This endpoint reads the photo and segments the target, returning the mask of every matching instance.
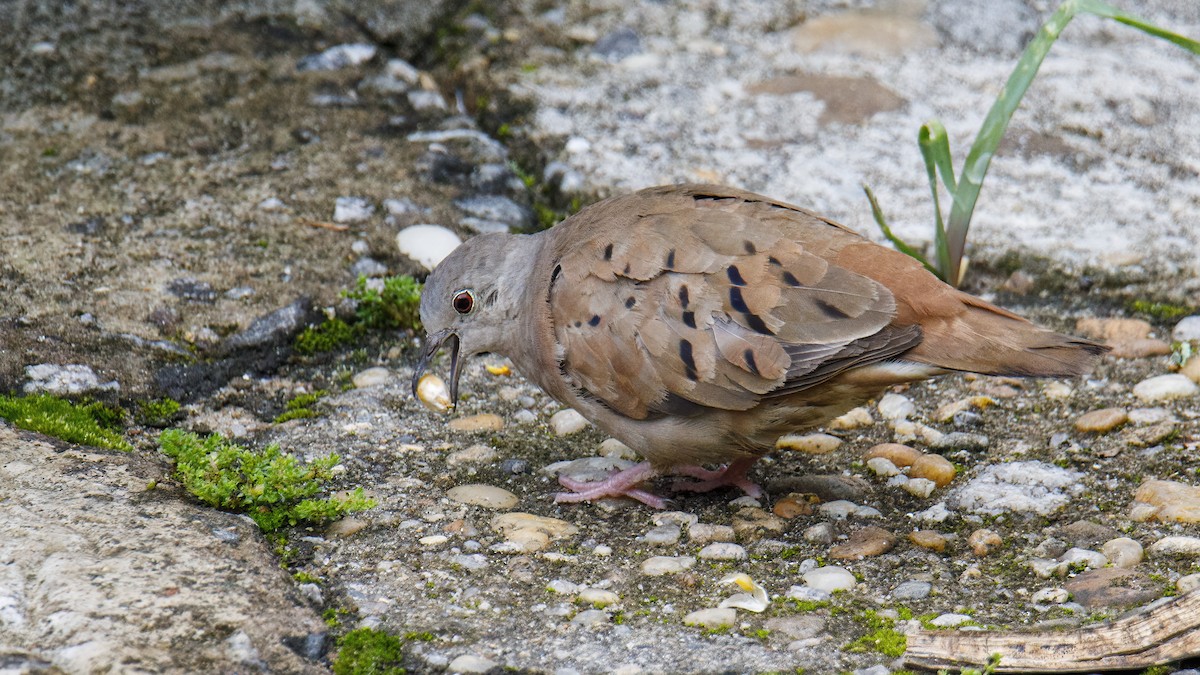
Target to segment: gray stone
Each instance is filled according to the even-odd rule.
[[[598,39],[592,47],[592,53],[610,62],[614,62],[642,51],[641,37],[632,27],[622,26]]]

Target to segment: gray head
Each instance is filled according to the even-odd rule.
[[[478,235],[466,241],[436,266],[425,282],[420,305],[421,320],[427,332],[426,344],[412,380],[414,395],[419,381],[433,356],[443,345],[449,348],[451,357],[450,390],[451,406],[456,405],[461,367],[466,357],[483,352],[496,351],[503,352],[512,339],[519,306],[525,290],[525,281],[532,267],[537,250],[536,237],[501,233]]]

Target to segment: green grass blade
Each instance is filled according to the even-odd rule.
[[[947,135],[943,126],[934,120],[920,127],[918,142],[925,163],[932,196],[935,215],[935,226],[934,249],[937,262],[936,266],[939,271],[935,273],[944,280],[948,280],[952,270],[956,268],[949,251],[940,202],[937,178],[939,171],[951,197],[955,193],[951,159]]]
[[[1078,9],[1104,18],[1108,18],[1143,31],[1148,34],[1173,43],[1196,54],[1200,54],[1200,42],[1169,31],[1149,23],[1133,15],[1128,14],[1117,8],[1097,0],[1078,0]]]
[[[936,275],[940,273],[914,248],[895,235],[891,230],[872,190],[864,183],[863,188],[871,206],[873,215],[881,231],[897,250],[917,260],[930,271]]]

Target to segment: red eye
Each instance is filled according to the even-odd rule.
[[[461,290],[455,294],[452,301],[452,305],[456,312],[460,314],[468,314],[474,310],[475,297],[473,292],[469,290]]]

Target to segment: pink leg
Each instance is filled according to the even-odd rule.
[[[760,486],[749,479],[747,475],[749,469],[757,461],[757,457],[737,459],[722,469],[711,471],[695,465],[687,465],[674,467],[672,473],[698,478],[700,482],[689,482],[677,481],[672,488],[677,491],[706,492],[722,487],[733,486],[740,488],[749,496],[759,499],[764,493]]]
[[[645,490],[635,488],[635,486],[658,475],[649,462],[644,462],[611,475],[605,480],[593,482],[578,481],[564,476],[559,477],[559,482],[571,492],[555,493],[555,503],[568,503],[588,501],[608,497],[630,497],[657,509],[664,509],[667,504],[666,500]]]

